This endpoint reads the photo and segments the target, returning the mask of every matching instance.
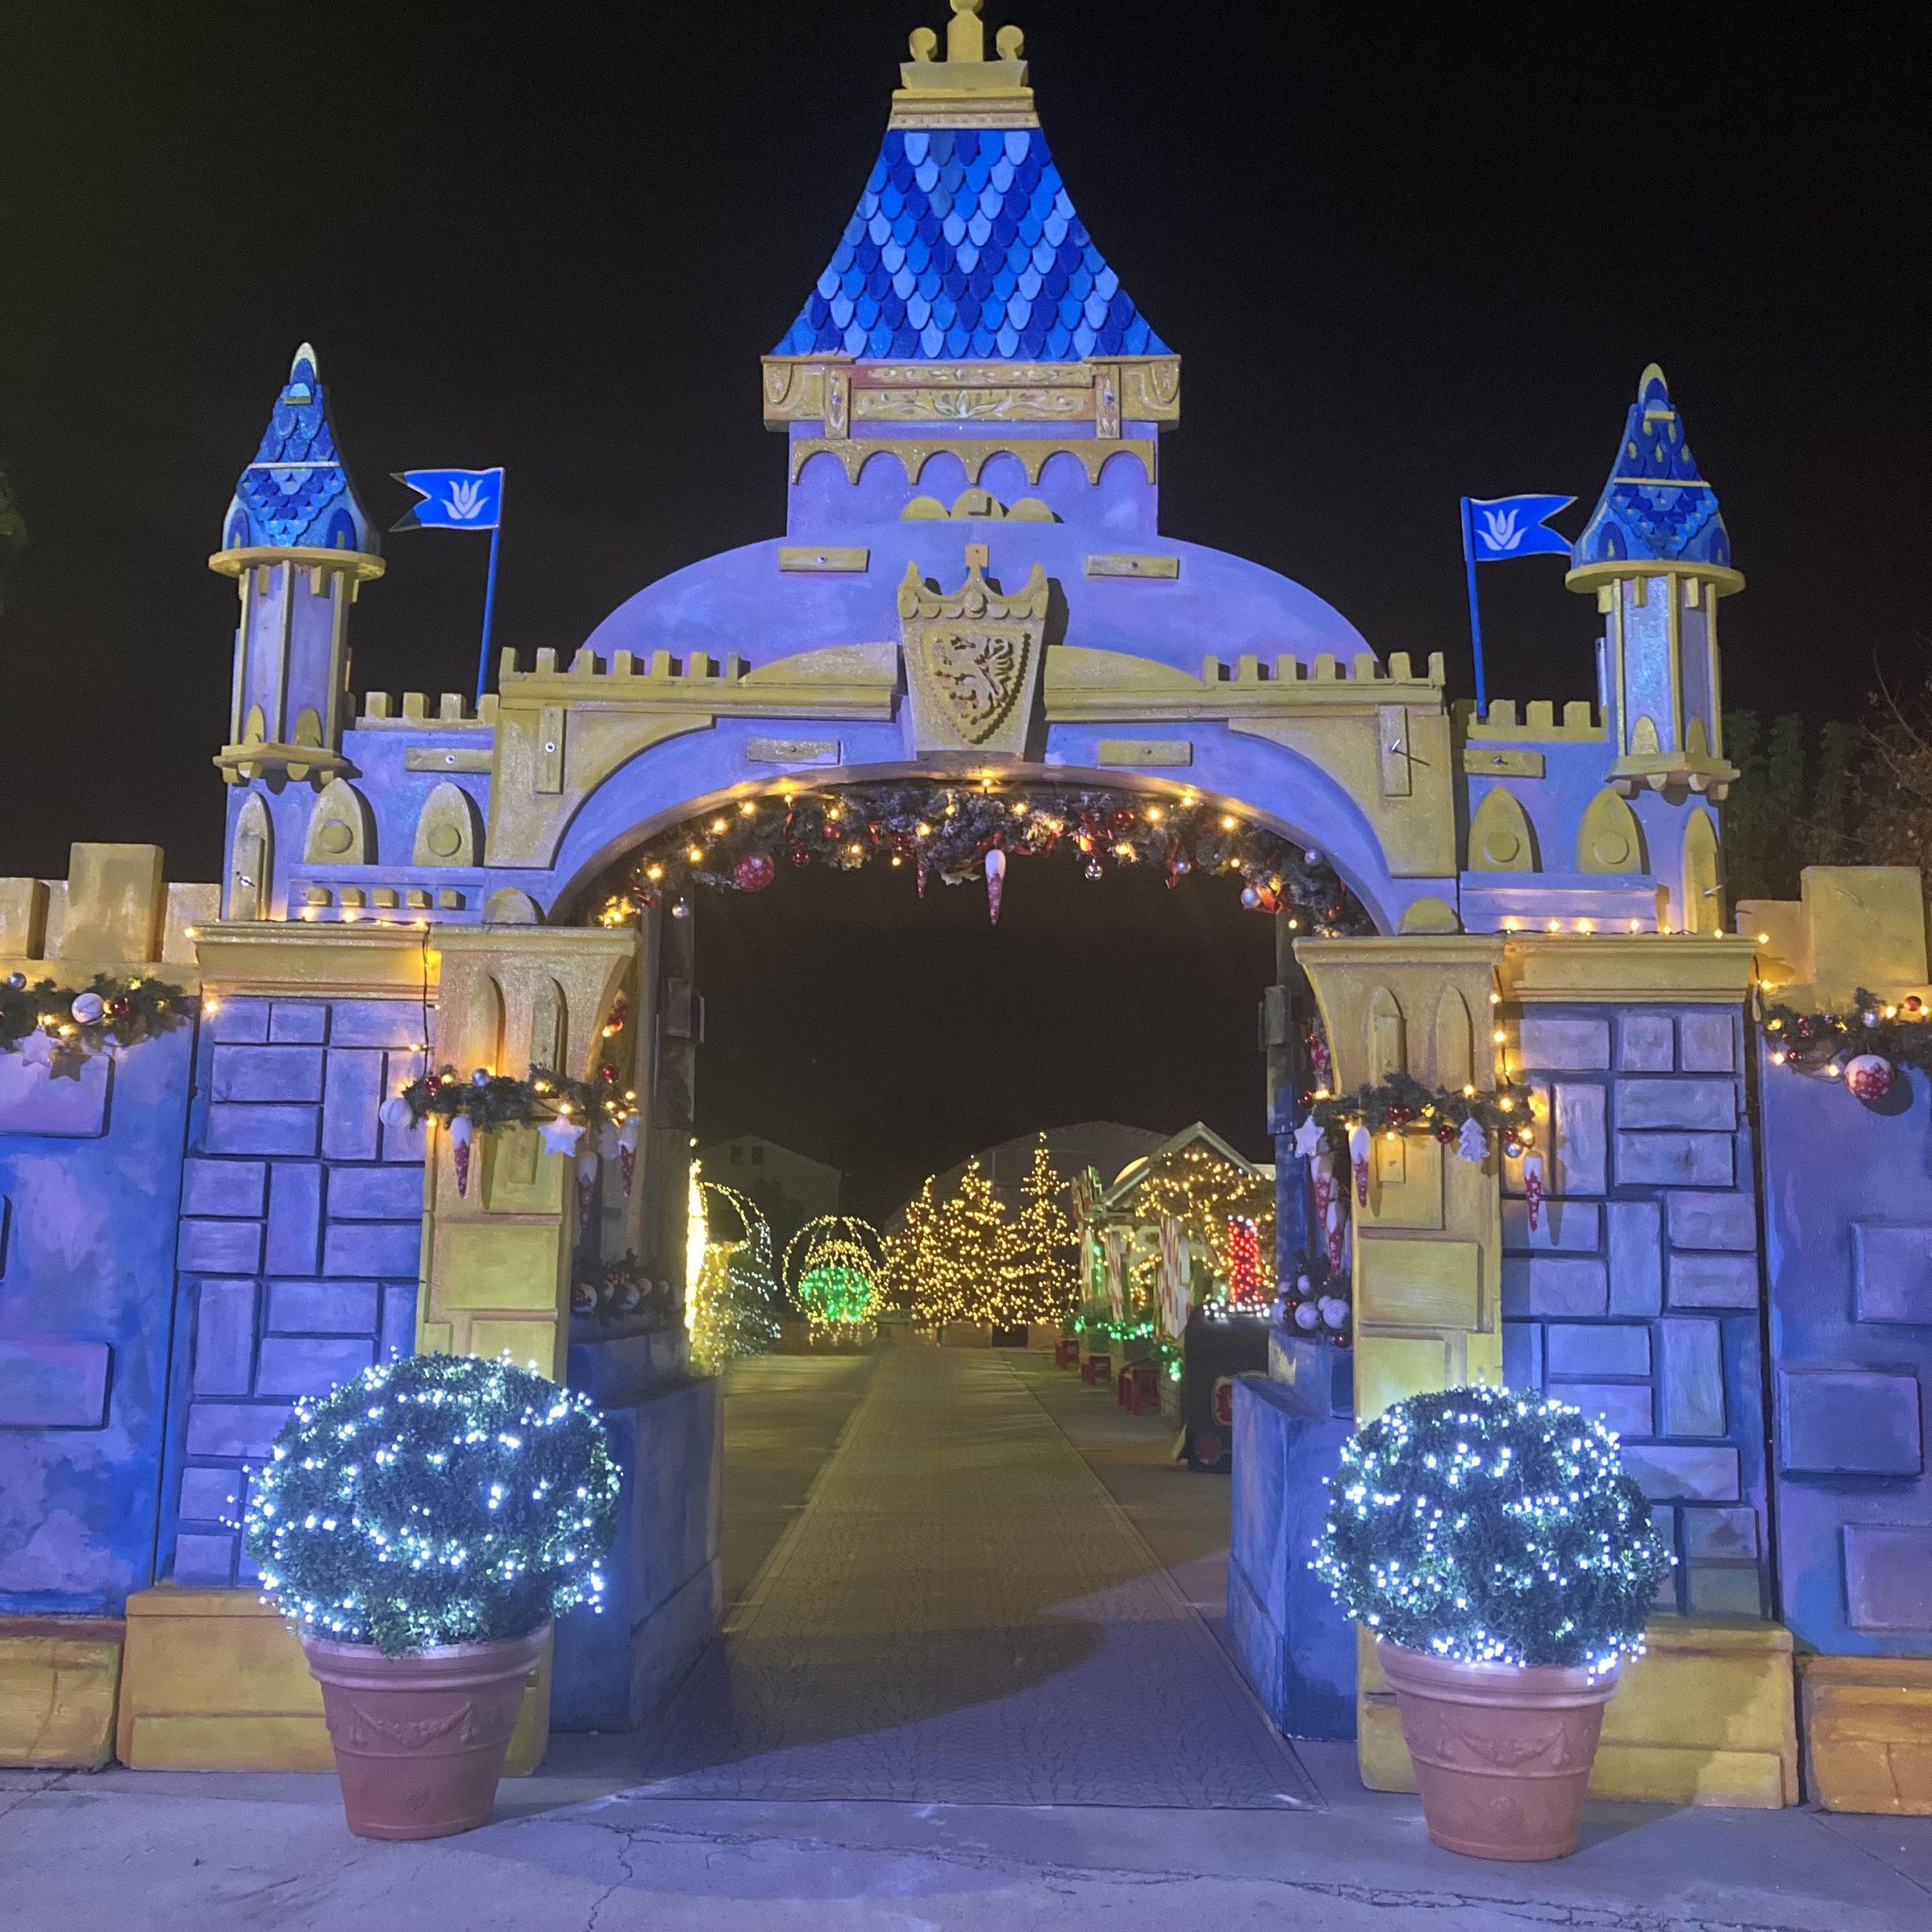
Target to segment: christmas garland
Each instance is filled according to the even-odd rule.
[[[1078,860],[1089,879],[1099,880],[1112,866],[1158,869],[1171,887],[1190,872],[1240,876],[1243,903],[1254,910],[1286,911],[1321,937],[1371,930],[1366,918],[1321,855],[1188,793],[1175,801],[1114,789],[903,780],[746,799],[660,834],[641,848],[630,875],[628,901],[645,909],[669,900],[674,915],[688,915],[689,884],[756,892],[771,884],[782,866],[823,864],[849,871],[878,860],[912,871],[921,895],[934,875],[949,885],[983,878],[996,922],[1009,859],[1065,854]]]
[[[521,1080],[477,1068],[466,1082],[448,1066],[432,1076],[419,1077],[382,1105],[378,1115],[386,1128],[415,1128],[431,1116],[445,1121],[451,1134],[458,1195],[467,1195],[474,1136],[518,1125],[537,1125],[549,1152],[577,1156],[580,1211],[587,1219],[594,1203],[597,1163],[614,1156],[618,1158],[625,1196],[631,1192],[640,1128],[635,1094],[616,1090],[617,1069],[606,1063],[597,1081],[581,1081],[540,1067]],[[579,1144],[601,1115],[603,1124],[583,1154],[578,1155]]]
[[[48,977],[29,985],[24,974],[16,971],[0,984],[0,1051],[19,1052],[29,1064],[45,1066],[52,1075],[78,1078],[82,1063],[97,1054],[145,1042],[186,1023],[193,999],[179,986],[158,980],[96,974],[88,988],[76,993]]]
[[[1919,995],[1909,995],[1897,1002],[1882,1000],[1861,986],[1855,991],[1854,1013],[1804,1012],[1777,1002],[1763,1008],[1764,1030],[1775,1041],[1769,1055],[1773,1063],[1801,1072],[1844,1078],[1847,1088],[1860,1098],[1875,1102],[1888,1094],[1900,1065],[1932,1073],[1932,1014]]]
[[[447,1066],[434,1075],[418,1078],[395,1097],[408,1118],[400,1121],[393,1103],[385,1114],[387,1124],[416,1125],[430,1116],[446,1121],[465,1118],[475,1131],[494,1133],[507,1127],[578,1119],[581,1124],[601,1115],[620,1124],[635,1112],[635,1096],[616,1092],[614,1068],[605,1068],[604,1078],[596,1082],[576,1080],[547,1069],[534,1067],[529,1077],[520,1079],[478,1069],[466,1081]]]
[[[1428,1088],[1407,1072],[1398,1072],[1377,1085],[1362,1084],[1352,1095],[1331,1094],[1320,1088],[1304,1096],[1309,1118],[1320,1129],[1324,1144],[1337,1152],[1347,1151],[1352,1129],[1360,1125],[1373,1134],[1431,1133],[1444,1145],[1461,1141],[1464,1128],[1472,1123],[1487,1137],[1493,1133],[1524,1147],[1533,1143],[1534,1131],[1530,1110],[1530,1088],[1519,1083],[1502,1082],[1494,1090]],[[1298,1145],[1297,1151],[1306,1158],[1319,1149]]]

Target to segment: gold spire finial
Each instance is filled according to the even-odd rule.
[[[938,35],[930,26],[916,29],[909,37],[910,60],[901,63],[902,87],[895,95],[892,125],[900,127],[1029,127],[1037,125],[1026,78],[1023,33],[1016,26],[1003,26],[995,34],[995,59],[986,58],[982,0],[951,0],[952,17],[948,24],[946,59],[937,60]]]

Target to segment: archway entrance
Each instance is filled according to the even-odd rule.
[[[663,1165],[643,1189],[660,1217],[653,1269],[697,1247],[672,1220],[691,1143],[749,1142],[843,1167],[861,1194],[838,1203],[888,1224],[929,1174],[1026,1131],[1118,1114],[1158,1149],[1173,1130],[1206,1117],[1264,1174],[1271,1155],[1268,1064],[1254,1033],[1257,1004],[1281,1006],[1276,937],[1367,924],[1321,856],[1198,790],[1070,785],[1054,774],[792,784],[719,801],[655,830],[586,891],[580,911],[610,930],[635,918],[642,940],[629,1006],[656,1058],[638,1081]],[[725,1382],[727,1639],[640,1746],[648,1789],[677,1795],[1272,1805],[1297,1802],[1300,1774],[1239,1687],[1232,1663],[1168,1564],[1224,1567],[1227,1490],[1174,1469],[1174,1429],[1149,1414],[1135,1430],[1112,1395],[1056,1368],[1051,1345],[998,1355],[903,1322],[856,1372],[850,1356],[769,1360]],[[736,1441],[781,1434],[780,1411],[836,1389],[847,1404],[840,1441],[754,1572],[733,1519]],[[738,1192],[752,1184],[749,1160],[708,1171],[721,1198],[718,1245],[755,1257]],[[1146,1489],[1173,1549],[1158,1549],[1102,1475],[1109,1457]],[[718,1060],[730,1096],[716,1108],[704,1099]]]

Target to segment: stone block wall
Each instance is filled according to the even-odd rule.
[[[1505,1376],[1512,1385],[1543,1388],[1597,1416],[1623,1438],[1625,1463],[1653,1500],[1654,1519],[1680,1558],[1661,1607],[1700,1615],[1761,1616],[1769,1604],[1758,1220],[1746,1094],[1743,1014],[1727,1006],[1604,1005],[1532,1006],[1518,1016],[1512,1072],[1536,1090],[1546,1158],[1546,1195],[1537,1229],[1531,1229],[1519,1162],[1508,1162],[1503,1208]]]
[[[195,1041],[192,1023],[118,1056],[89,1060],[74,1080],[28,1066],[17,1054],[0,1055],[0,1614],[87,1614],[118,1617],[128,1595],[152,1581],[168,1375],[168,1309],[173,1291],[174,1231]]]
[[[380,1124],[380,1102],[421,1069],[426,1017],[419,1000],[235,998],[220,1002],[206,1023],[197,1069],[176,1251],[178,1280],[170,1444],[158,1575],[200,1586],[246,1583],[253,1577],[237,1531],[250,1467],[261,1464],[295,1397],[320,1392],[389,1354],[414,1352],[423,1206],[423,1135]]]
[[[1932,1094],[1924,1075],[1904,1072],[1882,1107],[1864,1106],[1840,1084],[1766,1064],[1761,1072],[1771,1342],[1776,1372],[1774,1447],[1780,1527],[1780,1612],[1803,1645],[1826,1654],[1932,1659],[1932,1479],[1925,1456],[1926,1405],[1932,1385],[1932,1192],[1925,1177]]]

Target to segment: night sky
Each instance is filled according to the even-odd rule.
[[[204,564],[297,342],[315,343],[343,445],[372,515],[386,525],[409,499],[387,472],[432,464],[508,466],[500,642],[567,650],[628,593],[686,561],[778,531],[783,449],[759,425],[756,357],[780,337],[831,251],[873,158],[908,29],[945,22],[944,0],[634,9],[415,5],[69,6],[0,13],[0,446],[32,537],[0,614],[0,871],[60,875],[71,838],[159,841],[177,879],[215,876],[234,595]],[[1602,482],[1640,368],[1662,361],[1751,586],[1724,613],[1727,700],[1848,715],[1882,663],[1909,682],[1924,677],[1932,408],[1926,374],[1927,15],[1923,8],[1222,6],[993,0],[988,20],[1024,26],[1044,125],[1081,215],[1155,328],[1184,355],[1183,422],[1163,452],[1166,528],[1264,561],[1330,598],[1381,651],[1443,650],[1467,688],[1457,494],[1574,491],[1573,532]],[[986,934],[981,900],[881,923],[886,881],[716,908],[700,936],[763,960],[713,976],[709,1125],[777,1128],[830,1150],[869,1117],[940,1159],[1042,1119],[1131,1111],[1109,1061],[1119,1042],[1157,1038],[1134,1117],[1159,1126],[1203,1114],[1251,1141],[1260,1103],[1251,1004],[1268,968],[1262,921],[1151,887],[1169,921],[1120,915],[1071,872],[1049,884],[1016,869],[1007,924]],[[398,537],[355,628],[358,689],[468,688],[481,609],[482,539]],[[1548,559],[1483,574],[1492,694],[1586,696],[1594,615]],[[1106,1023],[1030,1034],[1014,1014],[1069,1004]],[[974,1049],[920,1074],[935,1010]],[[803,1120],[795,1096],[804,1078],[841,1085],[839,1109]],[[792,1057],[766,1101],[743,1070]]]

